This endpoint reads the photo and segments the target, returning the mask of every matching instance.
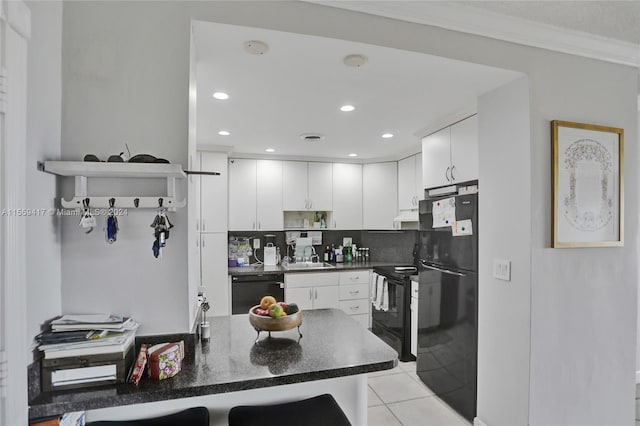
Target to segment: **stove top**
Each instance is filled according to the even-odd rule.
[[[398,265],[394,266],[389,266],[375,267],[373,272],[389,277],[393,277],[402,278],[417,274],[417,268],[412,265]]]

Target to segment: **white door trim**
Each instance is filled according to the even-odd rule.
[[[0,66],[2,99],[0,115],[0,207],[3,213],[0,217],[0,306],[2,310],[0,321],[0,351],[4,362],[0,364],[0,424],[10,426],[28,424],[27,370],[29,355],[26,334],[26,231],[25,218],[12,213],[12,209],[26,208],[26,159],[27,45],[30,34],[30,11],[22,1],[0,2],[0,46],[2,62]]]

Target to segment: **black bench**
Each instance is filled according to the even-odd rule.
[[[318,396],[303,400],[273,405],[251,406],[236,406],[231,409],[228,416],[229,426],[282,426],[288,424],[310,426],[351,426],[350,422],[333,397],[329,394],[323,394]]]
[[[145,419],[124,421],[99,421],[86,423],[86,426],[184,426],[209,426],[209,413],[207,408],[203,407],[194,407],[169,415],[158,417]]]

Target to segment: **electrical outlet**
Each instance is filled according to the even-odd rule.
[[[498,279],[508,281],[510,281],[510,261],[501,259],[494,259],[493,264],[493,276]]]
[[[256,249],[260,249],[260,245],[261,241],[259,238],[255,238],[253,241],[253,248]]]

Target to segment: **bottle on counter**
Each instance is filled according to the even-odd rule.
[[[351,263],[353,259],[352,254],[352,246],[346,246],[345,249],[345,254],[344,261],[347,263]]]
[[[330,256],[330,247],[328,245],[325,247],[324,256],[323,258],[325,262],[329,262]]]
[[[331,248],[329,254],[329,262],[334,263],[335,263],[336,260],[335,255],[335,247],[333,243],[331,246]]]

